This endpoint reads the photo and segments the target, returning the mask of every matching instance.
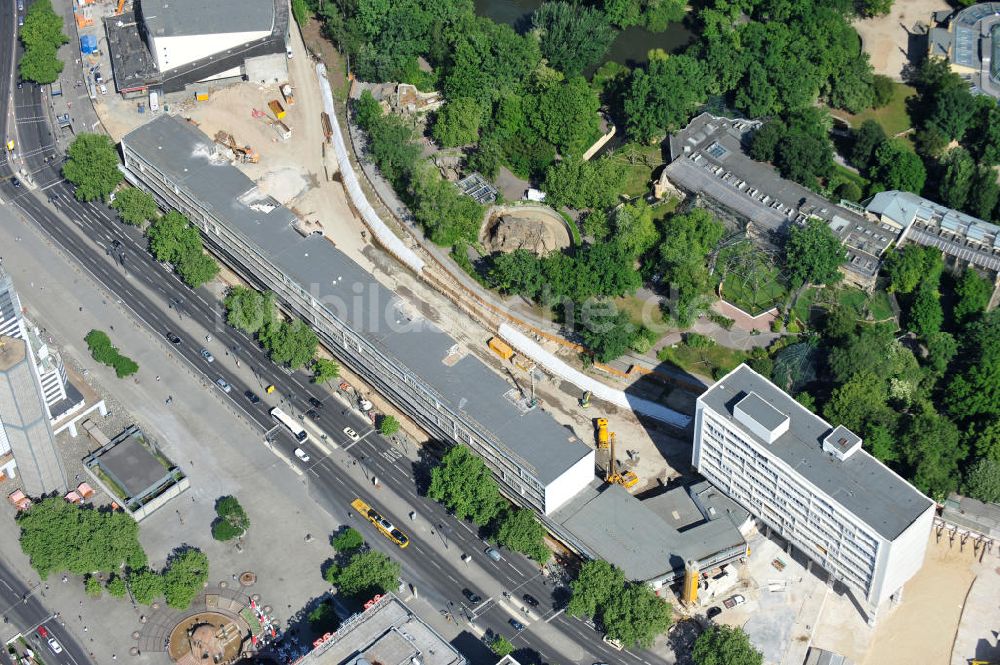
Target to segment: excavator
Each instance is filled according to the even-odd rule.
[[[607,467],[606,482],[621,485],[627,489],[634,487],[639,481],[637,474],[630,470],[622,473],[618,468],[615,452],[615,432],[610,432],[610,459]]]

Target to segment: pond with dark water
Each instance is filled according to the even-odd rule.
[[[633,26],[619,32],[604,59],[605,62],[612,61],[631,67],[644,64],[648,61],[648,51],[658,48],[670,53],[680,50],[691,42],[695,36],[683,23],[670,24],[666,31],[654,33],[640,26]],[[497,22],[510,25],[522,33],[530,29],[532,13],[542,4],[542,0],[474,0],[476,15],[487,17]]]

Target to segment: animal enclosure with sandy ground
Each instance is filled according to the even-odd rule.
[[[917,23],[927,26],[931,23],[932,15],[935,11],[952,9],[950,5],[943,0],[896,0],[889,14],[885,16],[856,21],[854,25],[862,40],[864,51],[868,54],[875,73],[884,75],[898,81],[903,80],[903,71],[910,58],[918,55],[915,45],[923,44],[926,49],[925,37],[912,34]]]

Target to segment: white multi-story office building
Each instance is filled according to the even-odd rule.
[[[922,565],[934,514],[933,502],[861,448],[861,439],[843,426],[831,426],[746,365],[741,365],[716,383],[697,399],[693,463],[699,472],[763,523],[849,588],[873,618],[878,606],[900,590]]]

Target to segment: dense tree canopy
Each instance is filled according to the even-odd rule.
[[[63,175],[75,185],[75,197],[81,201],[106,200],[124,177],[118,167],[119,163],[117,150],[108,136],[98,134],[80,133],[73,141],[68,149],[67,158],[63,166]],[[39,6],[37,2],[33,7]]]
[[[219,270],[218,264],[204,253],[200,231],[191,224],[186,217],[176,210],[171,210],[153,222],[147,230],[151,252],[158,261],[172,263],[178,274],[187,285],[196,288],[215,277]]]
[[[445,454],[440,463],[432,470],[428,496],[444,505],[460,519],[470,518],[477,524],[481,526],[488,524],[499,512],[502,505],[498,488],[489,470],[483,461],[464,446],[454,446]]]
[[[669,288],[669,313],[682,327],[687,325],[694,319],[699,298],[711,288],[711,280],[706,263],[706,257],[723,237],[724,229],[722,223],[709,212],[701,208],[694,208],[689,213],[670,216],[663,224],[663,240],[659,248],[659,267],[663,275],[662,283]]]
[[[244,535],[250,526],[250,520],[245,510],[236,498],[232,496],[223,496],[216,501],[215,508],[217,516],[211,526],[213,538],[220,541],[227,541]]]
[[[662,137],[665,132],[675,131],[686,124],[697,107],[704,102],[710,83],[705,67],[696,58],[685,55],[674,55],[667,57],[654,57],[646,69],[638,68],[633,71],[623,102],[629,136],[637,141],[645,143]]]
[[[68,42],[69,38],[63,32],[63,18],[53,10],[50,0],[37,0],[28,6],[23,25],[19,29],[19,37],[24,47],[19,66],[19,75],[22,80],[32,81],[41,84],[53,83],[57,80],[65,64],[58,58],[57,51],[60,46]]]
[[[130,187],[118,192],[111,205],[118,213],[119,217],[123,222],[134,225],[141,225],[155,218],[158,212],[158,207],[154,198],[145,191]]]
[[[115,572],[123,566],[140,569],[148,560],[138,539],[138,525],[132,517],[120,511],[106,512],[70,503],[58,496],[43,499],[32,506],[31,510],[17,514],[17,523],[20,528],[20,544],[31,565],[44,581],[50,574],[66,571],[80,575],[95,572]]]
[[[551,551],[542,543],[546,533],[545,528],[541,525],[532,510],[520,508],[509,508],[503,511],[497,525],[495,536],[498,542],[512,550],[521,552],[538,562],[543,564],[547,562],[551,556]]]
[[[381,552],[369,550],[356,552],[344,567],[330,566],[327,570],[327,581],[337,586],[338,591],[349,597],[364,599],[396,589],[399,584],[400,565]]]
[[[845,253],[840,239],[835,235],[826,222],[812,217],[803,225],[792,225],[784,247],[786,267],[794,284],[828,284],[840,280],[839,266],[845,261]]]
[[[994,309],[969,325],[962,340],[959,371],[949,385],[945,393],[945,399],[949,412],[957,418],[983,417],[1000,418],[1000,310]]]
[[[588,161],[564,160],[550,167],[546,172],[544,185],[547,193],[556,204],[562,204],[579,209],[610,207],[616,202],[624,186],[626,176],[624,167],[620,162],[604,157]]]
[[[604,14],[597,8],[572,4],[560,0],[543,3],[532,16],[532,23],[540,38],[541,52],[550,66],[569,75],[576,75],[591,66],[597,64],[604,55],[617,34],[609,24]]]
[[[746,633],[741,628],[722,625],[713,625],[696,639],[692,653],[692,657],[695,665],[763,665],[763,655],[750,642]]]
[[[621,642],[626,645],[648,648],[656,637],[666,631],[672,623],[672,608],[665,600],[661,598],[646,584],[633,583],[626,586],[624,590],[613,594],[606,604],[603,614],[602,622],[606,629],[608,636]]]
[[[207,556],[197,548],[185,547],[177,551],[168,559],[166,567],[162,574],[163,584],[163,592],[167,603],[170,607],[181,610],[187,609],[202,590],[209,574],[209,562]]]
[[[289,321],[274,319],[258,332],[258,338],[262,345],[268,352],[274,362],[296,369],[305,366],[314,358],[318,344],[318,338],[315,332],[305,323],[298,319]]]
[[[624,574],[621,570],[602,560],[597,559],[585,562],[580,568],[578,575],[570,584],[572,594],[566,609],[567,613],[571,616],[582,616],[597,617],[614,595],[621,592],[626,582]]]

